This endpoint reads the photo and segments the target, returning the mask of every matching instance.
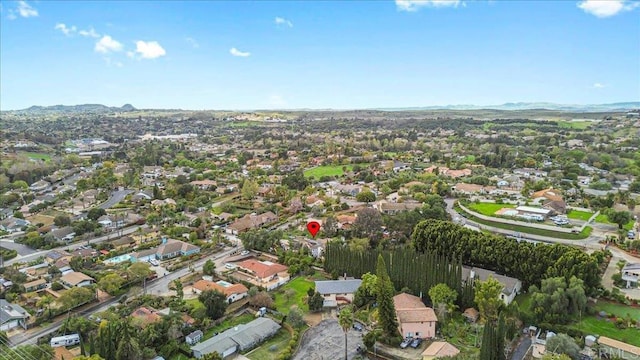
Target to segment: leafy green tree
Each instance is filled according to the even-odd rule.
[[[623,229],[624,225],[626,225],[631,219],[631,213],[627,211],[616,211],[612,209],[608,209],[605,214],[610,222],[617,224],[619,229]]]
[[[313,295],[313,296],[308,299],[308,302],[309,310],[313,312],[318,312],[322,310],[324,302],[324,298],[323,297],[320,293],[316,291]]]
[[[354,231],[362,237],[370,237],[375,235],[381,233],[381,227],[383,224],[382,216],[376,209],[370,208],[365,208],[358,211],[356,220],[353,225]]]
[[[62,309],[67,310],[72,309],[78,306],[88,302],[95,298],[95,293],[91,289],[84,287],[74,287],[64,292],[57,300],[57,301],[61,306]]]
[[[242,197],[246,200],[250,200],[254,199],[257,194],[258,189],[258,185],[256,182],[249,180],[245,180],[242,187],[241,191]]]
[[[296,306],[294,306],[290,311],[288,315],[287,314],[287,319],[292,326],[296,328],[302,327],[305,323],[302,311]]]
[[[222,356],[217,352],[215,350],[214,352],[207,354],[205,354],[202,358],[201,356],[201,360],[223,360]]]
[[[144,262],[135,262],[127,268],[127,274],[129,281],[134,283],[139,282],[148,277],[152,272],[148,263]]]
[[[538,321],[543,321],[557,323],[566,323],[572,314],[576,314],[581,315],[585,309],[587,301],[587,297],[584,290],[584,286],[582,280],[572,276],[568,285],[564,277],[555,277],[543,280],[540,288],[534,285],[530,287],[529,291],[532,295],[531,300],[531,308]]]
[[[182,301],[184,296],[183,284],[182,283],[179,279],[177,279],[173,281],[174,287],[176,292],[176,296],[179,301]]]
[[[203,266],[203,274],[211,276],[215,275],[215,273],[216,265],[214,261],[210,259],[208,259]]]
[[[399,337],[398,327],[393,300],[394,293],[395,291],[388,275],[386,265],[383,257],[380,254],[378,257],[376,271],[377,280],[376,287],[376,294],[380,324],[383,332],[389,341],[394,342],[391,340]]]
[[[54,224],[59,227],[69,226],[71,224],[71,220],[69,216],[67,215],[59,215],[54,218]]]
[[[362,191],[356,195],[356,200],[360,202],[370,203],[376,201],[376,196],[372,191],[368,190],[363,190],[365,191]]]
[[[115,295],[121,288],[125,281],[119,274],[115,273],[109,273],[102,278],[98,283],[98,288],[106,292],[111,295]]]
[[[104,215],[106,215],[106,213],[105,209],[94,207],[89,210],[87,214],[87,218],[91,220],[95,221],[99,218]]]
[[[445,283],[441,283],[432,287],[429,291],[429,296],[434,306],[443,305],[445,306],[446,312],[450,313],[450,312],[454,311],[456,307],[455,302],[458,296],[458,294],[455,290],[450,288]],[[440,315],[446,315],[445,313]]]
[[[215,320],[223,316],[228,304],[225,295],[217,291],[213,290],[209,290],[201,293],[198,298],[201,303],[205,306],[207,316],[214,320]]]
[[[376,290],[377,276],[368,272],[361,276],[362,281],[359,287],[354,295],[354,305],[361,307],[369,303],[373,302],[376,298]]]
[[[546,348],[548,352],[560,354],[565,354],[574,359],[578,358],[580,347],[576,343],[569,335],[560,333],[546,340]]]
[[[344,307],[339,313],[339,324],[342,329],[344,333],[345,339],[345,360],[348,360],[348,332],[353,325],[354,321],[354,316],[352,311],[350,307]]]
[[[503,288],[503,285],[496,279],[490,276],[486,281],[481,281],[476,284],[475,301],[478,306],[481,317],[488,322],[492,322],[497,320],[499,311],[503,303],[503,301],[499,298]]]

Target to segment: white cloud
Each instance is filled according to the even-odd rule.
[[[395,0],[395,3],[398,10],[403,11],[414,12],[418,10],[423,7],[431,7],[435,8],[448,7],[457,7],[460,5],[464,6],[465,4],[460,0]]]
[[[602,18],[610,17],[624,11],[630,11],[640,6],[640,2],[636,1],[631,2],[623,0],[584,0],[577,4],[578,7],[584,11],[597,17]]]
[[[116,67],[120,68],[124,66],[124,65],[122,62],[113,60],[109,57],[105,57],[104,59],[108,67]]]
[[[96,52],[104,53],[115,52],[121,51],[123,49],[123,45],[108,35],[104,35],[99,41],[97,41],[94,48]]]
[[[251,55],[250,52],[243,52],[234,47],[230,49],[230,54],[237,57],[248,57]]]
[[[156,41],[147,41],[149,42],[141,41],[136,41],[136,51],[140,56],[141,58],[146,59],[153,59],[161,57],[166,55],[166,50]]]
[[[275,20],[275,24],[279,26],[286,26],[290,28],[294,26],[293,25],[291,21],[281,17],[276,17]]]
[[[187,37],[185,40],[194,48],[199,48],[199,43],[194,39],[190,37]]]
[[[77,28],[75,26],[67,27],[66,24],[62,23],[57,23],[54,28],[55,30],[59,30],[66,36],[70,36],[77,31]]]
[[[18,14],[22,17],[27,18],[32,17],[36,17],[39,15],[37,10],[28,4],[24,1],[19,1],[18,3],[17,10]]]
[[[92,28],[88,29],[90,30],[81,30],[77,33],[80,35],[84,37],[98,38],[101,36]]]
[[[606,86],[605,84],[599,83],[597,83],[597,82],[593,84],[592,87],[598,89],[605,88]]]

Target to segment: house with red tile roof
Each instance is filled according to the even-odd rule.
[[[261,261],[254,259],[248,259],[237,264],[238,268],[254,280],[257,285],[262,286],[270,290],[278,287],[284,284],[290,280],[290,276],[288,272],[288,267],[280,264],[267,261]]]
[[[202,279],[198,281],[193,285],[193,289],[198,293],[201,293],[205,291],[212,290],[217,291],[225,295],[228,303],[231,303],[240,300],[248,295],[248,291],[247,287],[241,284],[232,284],[228,282],[222,280],[217,282],[210,281]]]

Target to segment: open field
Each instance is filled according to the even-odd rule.
[[[278,311],[284,314],[288,314],[293,305],[297,305],[303,312],[307,310],[307,306],[303,299],[307,296],[307,290],[314,286],[313,282],[303,277],[298,277],[281,287],[275,294],[275,304]],[[292,289],[296,292],[294,295],[288,298],[285,294],[286,289]]]
[[[26,220],[28,220],[33,224],[37,224],[41,223],[45,226],[49,226],[53,224],[54,222],[54,217],[52,216],[45,215],[41,214],[37,214],[35,215],[26,217]]]
[[[254,360],[274,360],[278,359],[281,353],[286,349],[291,338],[291,334],[285,328],[281,328],[276,334],[276,335],[267,341],[245,355],[248,358]]]
[[[517,205],[509,204],[485,203],[470,203],[467,207],[469,209],[486,216],[494,216],[495,212],[503,208],[515,208]]]
[[[51,160],[51,156],[47,154],[43,153],[27,152],[22,152],[24,153],[19,153],[26,156],[31,159],[40,160],[46,161],[47,162]]]
[[[594,123],[590,121],[577,121],[573,120],[575,121],[562,121],[558,122],[558,126],[561,128],[577,130],[583,130],[588,128]]]
[[[567,215],[568,218],[577,220],[588,221],[594,213],[590,212],[577,210],[568,210]]]
[[[318,179],[324,176],[342,176],[344,173],[343,167],[350,171],[354,167],[351,165],[328,165],[326,166],[320,166],[306,170],[304,172],[305,177],[314,177]]]

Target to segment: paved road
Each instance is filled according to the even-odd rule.
[[[176,279],[180,278],[193,272],[201,270],[204,263],[209,259],[214,259],[217,267],[221,267],[227,258],[233,253],[237,251],[242,251],[241,247],[226,249],[222,253],[217,253],[197,261],[193,265],[168,274],[151,282],[147,283],[146,289],[146,293],[155,295],[164,294],[169,291],[169,284]],[[12,346],[16,346],[30,344],[36,344],[38,338],[49,334],[59,329],[65,319],[63,318],[45,327],[33,329],[11,337],[10,340]],[[76,312],[72,311],[71,314],[87,317],[92,314],[104,311],[116,304],[119,298],[110,299],[102,303],[93,305],[86,309]]]
[[[16,243],[13,240],[3,239],[1,240],[0,241],[0,247],[1,247],[12,250],[16,250],[20,256],[23,256],[32,254],[38,251],[38,250],[32,248],[22,244]]]
[[[72,251],[82,246],[87,245],[87,241],[92,244],[103,242],[111,239],[115,239],[117,237],[113,234],[109,234],[102,236],[98,237],[85,241],[78,242],[65,246],[63,246],[49,250],[39,250],[25,256],[19,256],[11,260],[5,261],[5,266],[11,265],[16,262],[27,262],[32,261],[45,254],[52,250],[62,250],[66,251],[70,250]],[[121,231],[123,236],[133,233],[139,228],[146,228],[148,225],[139,225],[131,227],[125,228]]]
[[[135,191],[131,190],[120,190],[116,191],[113,191],[109,199],[103,203],[97,206],[100,208],[104,209],[108,209],[114,206],[120,202],[129,194],[133,193]]]

